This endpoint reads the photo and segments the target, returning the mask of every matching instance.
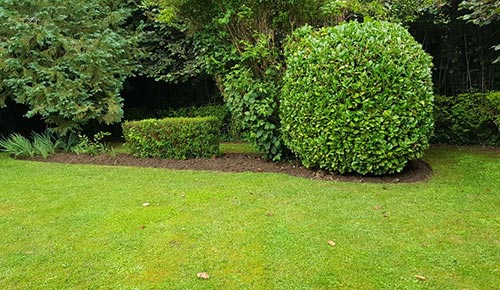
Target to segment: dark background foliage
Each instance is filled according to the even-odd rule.
[[[459,9],[460,1],[452,0],[449,5],[441,6],[439,15],[428,13],[424,14],[409,26],[411,34],[423,45],[425,50],[433,56],[434,69],[433,74],[433,80],[436,93],[443,95],[455,95],[466,92],[472,91],[485,92],[500,89],[500,63],[493,63],[500,53],[491,48],[497,44],[500,37],[500,22],[493,22],[489,25],[479,26],[460,19],[468,12]]]

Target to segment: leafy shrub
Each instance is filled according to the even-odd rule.
[[[432,141],[436,143],[491,145],[500,145],[500,92],[493,92],[488,94],[478,93],[463,94],[456,96],[437,96],[435,102],[434,115],[436,124],[434,135]]]
[[[145,108],[130,108],[125,111],[125,120],[130,121],[159,118],[160,119],[164,118],[187,117],[207,117],[211,116],[217,118],[221,124],[221,141],[229,141],[240,140],[244,138],[242,134],[240,126],[232,116],[229,109],[226,105],[210,104],[203,106],[182,107],[176,109],[172,108],[168,109],[153,110]]]
[[[146,7],[151,7],[150,11],[159,8],[158,19],[174,24],[178,20],[185,24],[188,31],[196,31],[193,46],[198,46],[195,64],[199,64],[198,60],[202,61],[199,68],[214,76],[223,96],[228,103],[232,114],[248,136],[248,140],[261,150],[268,159],[279,160],[289,154],[281,138],[279,112],[279,95],[284,68],[283,43],[295,28],[308,23],[317,26],[334,25],[351,19],[374,18],[387,18],[399,21],[411,20],[419,14],[421,9],[429,6],[428,1],[414,5],[401,5],[383,0],[371,1],[358,0],[342,1],[294,0],[235,0],[215,1],[184,0],[180,1],[143,1]],[[163,60],[172,58],[170,52]]]
[[[195,118],[179,118],[149,119],[138,121],[125,122],[123,125],[123,133],[126,141],[125,145],[131,150],[134,156],[144,158],[150,157],[184,159],[196,157],[210,157],[219,153],[220,127],[220,123],[218,119],[214,117],[197,117]]]
[[[286,149],[281,139],[280,124],[278,114],[278,110],[279,104],[278,99],[281,83],[275,79],[257,79],[248,68],[235,68],[227,74],[224,80],[224,92],[223,94],[236,121],[245,135],[245,139],[251,142],[257,148],[259,152],[264,152],[264,157],[278,162],[286,153]]]
[[[431,58],[402,26],[385,22],[351,22],[337,27],[314,30],[310,27],[299,28],[286,46],[287,71],[284,78],[280,111],[284,142],[302,161],[306,167],[317,167],[342,173],[355,172],[362,174],[388,174],[401,171],[409,160],[420,158],[429,144],[428,140],[433,130],[433,102],[431,72]]]
[[[489,93],[486,97],[490,103],[491,107],[490,113],[493,118],[493,120],[499,130],[500,130],[500,91],[496,91],[498,92],[493,92]]]
[[[55,135],[46,130],[44,133],[39,133],[33,132],[30,138],[25,137],[20,134],[16,133],[10,135],[6,138],[0,140],[0,149],[11,154],[16,157],[28,157],[41,156],[45,158],[58,151],[62,151],[68,153],[85,154],[96,155],[112,151],[107,143],[102,142],[103,138],[111,134],[107,132],[98,132],[91,138],[84,135],[72,133],[64,135]]]
[[[78,140],[77,144],[69,149],[72,152],[78,154],[88,154],[93,156],[110,152],[111,149],[108,143],[103,142],[103,138],[112,134],[108,132],[102,132],[102,131],[93,135],[93,138],[90,138],[85,135],[78,135]]]
[[[80,144],[80,140],[79,136],[75,133],[71,132],[65,135],[61,135],[57,137],[58,143],[58,150],[60,150],[67,153],[74,153],[76,147]]]

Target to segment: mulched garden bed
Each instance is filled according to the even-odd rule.
[[[38,157],[29,159],[34,161],[79,164],[88,164],[109,165],[132,166],[162,168],[185,170],[203,170],[233,172],[274,172],[287,174],[295,176],[313,179],[358,182],[387,183],[409,183],[423,181],[429,178],[432,174],[432,170],[428,164],[419,160],[415,161],[411,161],[401,173],[385,176],[338,175],[319,170],[308,169],[302,166],[298,162],[288,163],[278,163],[268,162],[260,158],[258,154],[244,154],[228,153],[221,156],[210,159],[194,159],[182,160],[150,158],[140,159],[128,154],[119,154],[115,156],[103,155],[96,156],[61,153],[57,153],[45,159]]]

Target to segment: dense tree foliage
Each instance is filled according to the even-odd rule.
[[[496,0],[466,0],[461,3],[461,8],[466,9],[471,12],[463,17],[464,20],[471,20],[474,24],[479,25],[487,25],[495,21],[500,20],[500,3]]]
[[[490,48],[497,44],[500,37],[500,22],[496,21],[488,25],[478,26],[463,20],[462,16],[468,11],[459,9],[460,0],[454,0],[439,8],[439,14],[425,13],[409,26],[412,34],[423,45],[425,50],[433,56],[434,69],[433,74],[433,80],[435,92],[442,95],[456,95],[473,91],[486,92],[492,90],[498,90],[500,86],[500,64],[492,62],[498,57],[498,52]]]
[[[306,24],[317,26],[331,26],[349,20],[361,20],[366,17],[384,19],[397,19],[403,21],[413,18],[420,12],[407,5],[411,1],[376,1],[357,0],[349,1],[307,0],[301,1],[289,0],[269,1],[236,0],[216,1],[186,0],[150,0],[144,2],[145,7],[159,5],[162,9],[157,18],[166,22],[181,21],[186,24],[191,32],[197,34],[200,47],[205,50],[204,58],[206,71],[215,76],[219,86],[235,117],[248,132],[249,139],[271,159],[279,159],[286,150],[282,143],[280,133],[280,123],[278,114],[282,75],[284,71],[283,42],[293,30]],[[430,5],[431,1],[419,1],[422,7]]]
[[[157,21],[155,16],[158,11],[158,6],[152,4],[148,5],[141,5],[137,11],[135,19],[143,24],[143,28],[144,36],[139,44],[144,53],[141,62],[142,67],[137,74],[162,82],[174,84],[184,82],[195,79],[204,74],[203,65],[203,61],[199,56],[202,52],[194,37],[189,37],[187,33],[188,26],[179,21],[163,22]]]
[[[203,99],[215,99],[213,78],[245,135],[272,159],[279,159],[288,152],[282,141],[279,111],[283,77],[286,68],[283,45],[293,31],[306,24],[316,27],[332,26],[352,20],[360,22],[376,19],[402,23],[433,57],[434,66],[433,77],[435,91],[443,95],[455,95],[468,92],[497,90],[500,85],[498,53],[490,47],[499,48],[500,26],[497,0],[434,0],[174,0],[68,0],[13,1],[1,0],[0,5],[0,106],[4,107],[0,112],[0,119],[15,123],[15,119],[5,115],[25,111],[32,120],[41,119],[61,132],[77,130],[88,123],[112,123],[121,120],[123,105],[146,110],[163,110],[184,105],[202,104]],[[120,94],[125,79],[133,73],[137,62],[143,67],[135,72],[140,77],[129,80],[123,94],[127,97],[124,103]],[[137,36],[138,25],[147,35],[140,40]],[[171,89],[179,84],[188,85],[177,91]],[[12,103],[23,110],[14,109]],[[5,127],[5,133],[13,130]]]
[[[126,1],[96,0],[85,1],[73,0],[42,0],[38,1],[22,0],[3,0],[0,5],[0,105],[4,105],[7,97],[30,107],[26,117],[38,115],[49,124],[54,125],[61,133],[77,129],[91,120],[96,120],[108,124],[120,121],[122,114],[122,102],[120,91],[125,78],[132,74],[135,64],[137,36],[133,32],[126,30],[124,26],[131,12]]]
[[[477,25],[484,26],[496,22],[500,21],[500,2],[497,0],[467,0],[460,4],[461,8],[470,11],[470,13],[463,16],[463,20],[468,20]],[[500,44],[496,44],[493,48],[498,51],[500,50]],[[500,62],[500,56],[494,61],[496,62]]]

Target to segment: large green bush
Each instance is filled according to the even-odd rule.
[[[136,157],[146,158],[148,157],[167,158],[184,159],[196,157],[210,157],[219,153],[220,127],[220,121],[214,117],[199,117],[195,118],[179,118],[151,119],[136,121],[125,122],[123,125],[123,134],[126,141],[126,145]]]
[[[286,48],[287,71],[284,78],[280,113],[284,143],[302,160],[306,167],[317,167],[342,173],[355,172],[362,174],[387,174],[401,171],[409,160],[420,158],[429,144],[428,140],[433,131],[433,101],[431,71],[431,58],[402,26],[386,22],[351,22],[335,27],[316,30],[307,26],[296,31]]]
[[[486,93],[488,94],[479,93],[463,94],[456,96],[436,96],[434,113],[436,125],[434,135],[432,141],[438,143],[478,145],[500,145],[500,92]]]

